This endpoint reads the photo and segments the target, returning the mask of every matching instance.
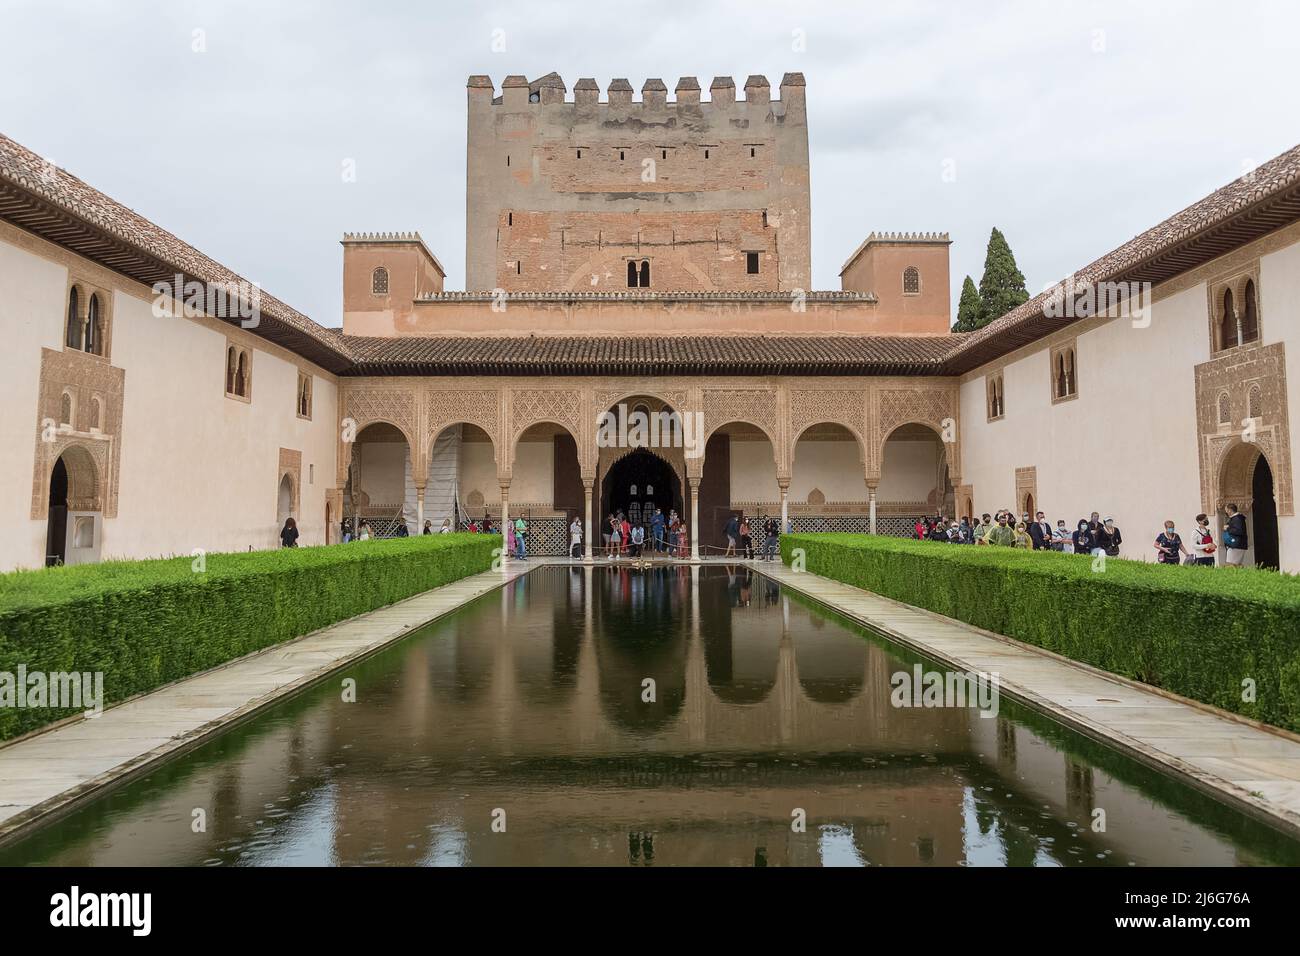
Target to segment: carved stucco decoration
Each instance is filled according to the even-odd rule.
[[[343,423],[350,419],[356,424],[352,435],[355,440],[368,425],[383,422],[393,425],[403,432],[410,447],[413,463],[421,463],[424,446],[418,427],[416,388],[393,385],[349,385],[343,387],[339,404],[340,412],[340,429],[336,476],[339,486],[346,484],[352,453],[353,442],[345,441],[346,433]],[[417,475],[417,480],[422,480],[422,475]]]
[[[89,457],[82,462],[94,464],[94,491],[75,492],[80,503],[94,505],[73,510],[101,511],[106,519],[117,516],[125,371],[110,364],[106,359],[73,350],[46,349],[42,349],[35,433],[35,447],[30,518],[42,521],[48,514],[50,477],[56,461],[68,448],[83,448]],[[73,420],[65,426],[59,427],[61,405],[65,392],[69,395],[73,408]],[[92,429],[92,404],[99,403],[99,425]],[[70,484],[82,481],[85,474],[73,475],[75,468],[69,467]],[[73,506],[74,490],[69,486],[69,506]]]
[[[1039,508],[1039,498],[1037,490],[1036,471],[1036,466],[1015,468],[1015,479],[1017,519],[1028,507],[1029,499],[1032,499],[1033,507],[1030,511],[1030,519],[1033,520],[1034,515]]]
[[[958,396],[955,388],[929,388],[921,387],[891,388],[883,387],[874,391],[874,426],[869,447],[868,473],[874,480],[880,481],[884,445],[893,431],[904,424],[921,424],[931,427],[940,438],[953,433],[958,419]],[[950,481],[955,484],[960,482],[961,469],[960,436],[956,436],[957,440],[944,443]]]
[[[301,515],[301,484],[302,454],[300,450],[289,449],[281,447],[279,451],[278,460],[278,470],[276,482],[277,496],[277,507],[279,485],[286,476],[289,478],[292,496],[291,509],[291,515],[300,521]]]
[[[780,448],[780,422],[778,397],[776,387],[763,388],[703,389],[702,404],[705,435],[710,435],[718,428],[734,421],[746,422],[763,430],[775,448]]]
[[[426,433],[428,445],[431,449],[439,433],[451,425],[462,423],[472,424],[480,428],[491,438],[494,448],[494,455],[499,458],[500,434],[500,413],[501,395],[498,389],[450,389],[432,388],[425,391]]]
[[[1199,460],[1202,510],[1214,514],[1230,499],[1245,511],[1251,502],[1253,469],[1261,453],[1272,471],[1277,512],[1281,516],[1294,515],[1284,344],[1240,347],[1195,367],[1196,408],[1200,449]],[[1228,421],[1220,421],[1221,402],[1228,413]]]
[[[545,422],[557,424],[567,429],[577,444],[580,466],[585,474],[589,470],[591,459],[590,443],[584,439],[588,431],[584,426],[587,416],[587,403],[581,390],[569,388],[531,388],[510,391],[509,409],[511,426],[509,447],[505,451],[506,465],[499,469],[504,476],[512,472],[517,442],[524,432],[533,425]]]
[[[865,462],[870,454],[870,442],[866,439],[868,389],[821,389],[791,388],[789,394],[789,422],[790,462],[794,461],[794,448],[801,434],[808,428],[816,424],[829,423],[839,424],[849,429],[858,441],[860,458]]]

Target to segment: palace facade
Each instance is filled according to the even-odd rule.
[[[812,291],[808,141],[803,77],[787,73],[774,96],[765,78],[714,78],[706,101],[695,78],[645,81],[638,100],[627,81],[566,85],[557,75],[468,80],[466,291],[445,290],[443,265],[414,232],[344,235],[342,329],[320,325],[29,150],[0,136],[0,319],[8,340],[0,386],[4,520],[0,568],[275,546],[284,517],[295,516],[305,545],[337,541],[342,518],[366,518],[380,535],[507,513],[529,518],[534,552],[564,554],[567,524],[577,515],[598,543],[605,515],[675,508],[689,524],[693,555],[713,554],[730,514],[780,515],[799,529],[904,534],[920,513],[973,514],[1008,506],[1074,522],[1095,510],[1113,516],[1125,535],[1124,556],[1147,560],[1166,517],[1189,529],[1194,515],[1235,501],[1250,518],[1253,561],[1300,571],[1300,528],[1293,513],[1287,349],[1300,349],[1300,147],[1195,203],[976,333],[952,334],[946,233],[871,233],[845,260],[838,291]],[[667,426],[659,437],[638,434],[638,420]]]

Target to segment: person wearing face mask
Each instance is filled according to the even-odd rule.
[[[1064,553],[1073,553],[1073,539],[1071,534],[1068,529],[1064,520],[1058,520],[1056,528],[1052,532],[1051,540],[1053,550]]]
[[[1010,526],[1007,513],[1003,512],[999,514],[997,522],[989,531],[986,537],[987,544],[1014,547],[1016,543],[1016,533],[1014,528]]]
[[[1180,554],[1187,556],[1188,552],[1176,530],[1173,520],[1166,520],[1164,530],[1155,540],[1158,563],[1173,564],[1180,564]]]
[[[1196,519],[1196,525],[1190,536],[1190,549],[1195,564],[1205,566],[1213,566],[1215,562],[1214,554],[1217,548],[1209,527],[1209,520],[1207,514],[1197,514]]]
[[[1094,554],[1103,553],[1114,558],[1119,555],[1119,549],[1122,542],[1122,537],[1118,528],[1111,517],[1107,517],[1094,534]]]
[[[1077,528],[1072,537],[1073,551],[1077,554],[1090,554],[1094,546],[1088,520],[1081,519],[1078,523]]]

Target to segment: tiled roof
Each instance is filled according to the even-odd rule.
[[[97,248],[115,247],[110,267],[150,285],[155,281],[169,281],[177,271],[187,279],[216,284],[251,283],[136,212],[115,201],[7,137],[0,135],[0,215],[41,234],[38,223],[45,226],[50,238],[80,253],[92,241]],[[335,367],[348,356],[340,331],[325,328],[261,289],[259,309],[266,328],[254,332],[281,332],[282,344],[314,342],[313,357],[322,361],[321,352],[334,353]]]
[[[379,339],[352,337],[321,325],[262,290],[260,297],[262,323],[252,331],[339,374],[473,374],[627,373],[644,374],[960,374],[1049,334],[1067,321],[1044,316],[1045,292],[977,332],[935,337],[874,336],[734,336],[596,337],[542,336],[509,338],[449,337]],[[167,231],[0,134],[0,217],[145,284],[169,280],[178,271],[188,280],[227,285],[247,281]],[[1299,145],[1153,227],[1073,275],[1075,287],[1095,282],[1163,282],[1300,218],[1300,149]],[[594,297],[652,301],[696,301],[789,298],[790,293],[700,292],[555,292],[514,294],[512,298],[569,299]],[[875,301],[870,293],[808,292],[810,301]],[[491,293],[451,292],[431,298],[476,301]]]
[[[1073,274],[1073,288],[1104,282],[1162,282],[1300,218],[1300,146],[1296,146],[1156,225]],[[963,372],[1030,342],[1061,326],[1064,320],[1043,315],[1051,294],[1050,290],[1036,296],[978,331],[961,334],[950,363],[954,372]],[[1061,280],[1069,288],[1071,279]]]
[[[428,374],[566,375],[777,374],[937,374],[943,357],[951,350],[954,336],[919,337],[901,336],[667,336],[534,336],[500,337],[440,336],[388,338],[348,337],[357,362],[351,374]]]

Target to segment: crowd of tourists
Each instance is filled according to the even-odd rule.
[[[1016,514],[1008,508],[973,518],[947,519],[941,515],[918,518],[914,528],[915,539],[954,544],[1006,547],[1097,556],[1118,556],[1124,539],[1114,520],[1095,511],[1070,528],[1065,520],[1048,521],[1044,512]],[[684,558],[690,555],[689,529],[675,510],[656,509],[647,521],[631,521],[621,509],[610,515],[602,532],[604,555],[610,560],[642,558],[648,554]],[[1208,515],[1201,513],[1185,538],[1170,519],[1154,539],[1155,560],[1163,564],[1215,565],[1218,546]],[[726,545],[718,550],[724,558],[777,560],[780,523],[774,516],[754,520],[742,513],[730,515],[723,529]],[[1242,566],[1248,546],[1248,531],[1245,516],[1231,503],[1226,506],[1227,518],[1221,530],[1226,565]],[[522,515],[505,524],[506,551],[522,561],[527,559],[528,522]],[[354,531],[350,518],[342,521],[342,541],[369,540],[373,535],[368,521],[362,518]],[[583,557],[583,524],[576,515],[569,527],[570,557]],[[280,532],[281,547],[296,547],[299,535],[294,518],[288,517]],[[489,516],[480,521],[471,518],[464,529],[472,533],[497,533]],[[431,520],[424,521],[422,535],[451,533],[454,529],[448,517],[435,532]],[[398,522],[397,537],[407,537],[406,524]]]
[[[1080,518],[1072,529],[1063,518],[1052,524],[1041,510],[1032,517],[1026,511],[1017,519],[1013,511],[1004,508],[992,515],[985,513],[975,521],[968,515],[958,520],[938,516],[919,518],[913,532],[917,539],[948,543],[997,546],[1098,556],[1118,556],[1124,539],[1120,529],[1111,517],[1102,518],[1096,510],[1087,518]],[[1208,514],[1198,515],[1185,540],[1172,519],[1166,521],[1154,540],[1155,558],[1159,563],[1213,565],[1218,547]],[[1249,544],[1245,518],[1235,504],[1228,504],[1222,539],[1227,564],[1241,566]]]

